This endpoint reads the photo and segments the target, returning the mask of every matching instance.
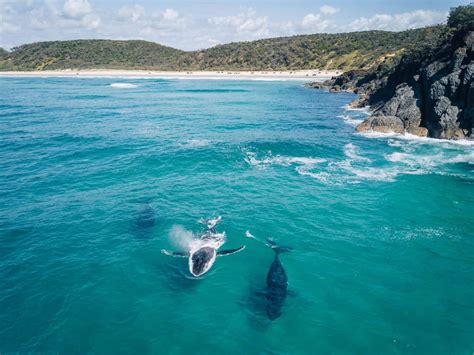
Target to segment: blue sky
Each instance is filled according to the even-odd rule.
[[[330,1],[290,0],[261,1],[201,0],[161,1],[137,0],[0,0],[0,46],[8,49],[21,44],[47,40],[59,40],[85,38],[143,39],[186,50],[205,48],[221,43],[289,35],[310,33],[359,31],[372,29],[396,31],[425,26],[445,21],[448,12],[451,7],[468,4],[469,1],[441,0],[400,0],[396,1],[362,0],[355,1],[343,0]]]

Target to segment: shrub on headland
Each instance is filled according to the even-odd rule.
[[[474,30],[474,4],[472,3],[465,6],[461,6],[451,9],[447,22],[448,26],[456,30]]]

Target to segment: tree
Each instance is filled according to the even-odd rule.
[[[456,7],[451,9],[447,22],[448,26],[457,30],[474,30],[474,4],[471,4],[463,6]]]

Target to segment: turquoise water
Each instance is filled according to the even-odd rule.
[[[474,349],[474,262],[473,258],[474,162],[473,144],[385,136],[353,134],[354,124],[365,116],[365,111],[349,111],[343,107],[355,97],[349,93],[333,94],[303,88],[300,82],[78,78],[0,78],[0,352],[111,353],[246,353],[470,354]],[[190,278],[186,259],[168,257],[159,251],[164,248],[176,250],[188,238],[202,229],[197,219],[222,215],[218,230],[227,232],[227,247],[248,246],[243,252],[217,260],[211,271],[201,279]],[[289,292],[281,318],[269,322],[261,292],[274,252],[244,235],[247,230],[260,239],[272,236],[278,242],[295,248],[280,256],[289,279]],[[144,215],[152,222],[142,224]]]

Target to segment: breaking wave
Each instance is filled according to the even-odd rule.
[[[466,175],[466,169],[460,169],[460,164],[474,165],[474,152],[469,146],[457,145],[450,145],[446,148],[442,145],[428,145],[422,144],[414,145],[409,141],[397,137],[387,140],[386,145],[394,151],[381,155],[374,155],[373,152],[370,156],[353,143],[346,143],[342,150],[342,158],[334,158],[294,157],[278,155],[273,155],[270,151],[262,155],[255,152],[247,152],[245,160],[249,164],[258,168],[267,168],[271,166],[293,167],[298,174],[316,179],[325,184],[338,185],[360,183],[366,180],[370,181],[393,182],[399,175],[415,175],[432,174],[461,176],[465,177],[469,176],[469,167]]]
[[[267,167],[271,165],[290,166],[294,164],[301,165],[307,165],[313,166],[317,164],[325,161],[325,159],[316,158],[308,157],[292,157],[279,155],[273,156],[270,151],[268,156],[261,159],[257,158],[257,153],[253,152],[248,152],[247,151],[245,161],[251,165],[258,167],[263,168]]]
[[[138,85],[129,83],[113,83],[109,85],[113,88],[123,89],[136,88],[138,87]]]

